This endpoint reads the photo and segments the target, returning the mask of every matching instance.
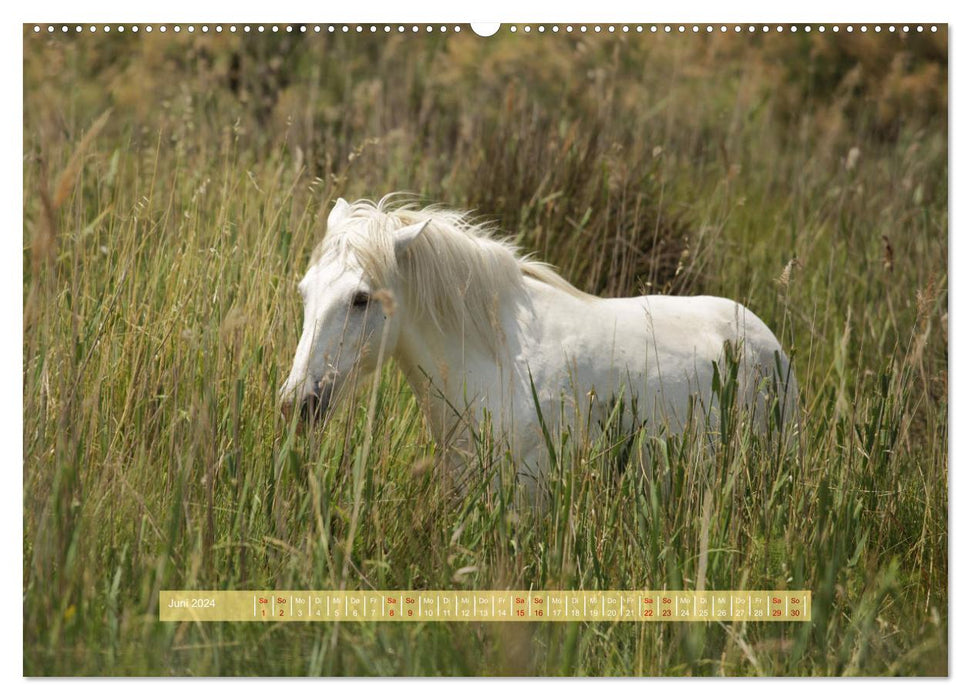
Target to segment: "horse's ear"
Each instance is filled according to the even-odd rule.
[[[327,229],[330,230],[338,226],[347,216],[350,210],[350,206],[347,201],[342,198],[338,198],[333,208],[328,216],[327,223]]]
[[[431,221],[427,220],[422,222],[404,227],[395,232],[395,252],[398,257],[411,245],[411,243],[419,237]]]

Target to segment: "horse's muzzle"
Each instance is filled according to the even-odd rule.
[[[301,399],[297,401],[288,400],[281,403],[281,411],[285,419],[289,420],[294,409],[294,403],[298,404],[299,414],[301,422],[313,424],[321,422],[325,416],[330,403],[334,384],[319,382],[315,386],[315,391],[306,395]]]
[[[302,421],[309,423],[314,423],[321,420],[327,408],[328,402],[316,394],[309,394],[303,401],[300,406],[300,417]]]

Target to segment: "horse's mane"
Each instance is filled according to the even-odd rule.
[[[427,313],[439,329],[476,333],[492,348],[501,334],[497,310],[505,297],[523,289],[524,277],[529,277],[579,298],[590,298],[559,275],[548,264],[532,259],[507,239],[498,237],[495,227],[487,222],[474,220],[469,212],[449,210],[435,205],[421,208],[399,195],[387,195],[378,202],[358,200],[350,204],[345,215],[332,232],[328,231],[311,256],[311,265],[326,255],[353,255],[375,288],[390,287],[393,281],[400,280],[410,306],[417,313]],[[426,221],[429,225],[408,247],[400,261],[395,257],[394,232],[402,227]]]

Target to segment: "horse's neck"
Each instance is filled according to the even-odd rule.
[[[502,411],[503,387],[508,386],[519,344],[521,330],[516,321],[516,312],[511,304],[504,304],[497,317],[499,342],[492,348],[474,332],[447,333],[436,327],[431,320],[406,312],[394,357],[418,398],[435,439],[440,442],[453,442],[456,436],[456,425],[481,420],[483,408],[493,413]]]
[[[514,419],[514,403],[532,405],[531,383],[535,380],[537,390],[554,379],[551,373],[557,362],[562,362],[563,323],[570,318],[575,325],[578,314],[584,314],[583,302],[568,294],[539,281],[526,278],[521,298],[505,300],[496,312],[496,341],[492,348],[472,332],[445,334],[430,321],[403,310],[406,314],[394,356],[421,404],[431,431],[438,442],[451,442],[456,435],[456,426],[468,422],[474,424],[483,418],[483,410],[488,410],[494,428],[505,419]]]

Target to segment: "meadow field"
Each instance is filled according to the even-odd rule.
[[[24,27],[23,254],[23,670],[26,675],[942,675],[948,673],[948,31],[735,33],[509,32],[483,39],[470,32],[286,32],[275,32],[46,32]],[[477,213],[586,292],[614,296],[653,293],[726,295],[747,305],[780,335],[802,389],[799,450],[786,454],[732,421],[714,452],[691,439],[607,430],[589,443],[560,439],[543,510],[523,505],[512,478],[493,489],[485,478],[459,500],[443,492],[435,467],[438,454],[407,384],[394,366],[385,367],[373,402],[365,391],[318,430],[297,431],[280,416],[276,393],[288,372],[303,320],[296,287],[336,197],[376,199],[393,190]],[[812,589],[811,624],[669,623],[161,624],[157,593],[163,589],[697,589]]]

